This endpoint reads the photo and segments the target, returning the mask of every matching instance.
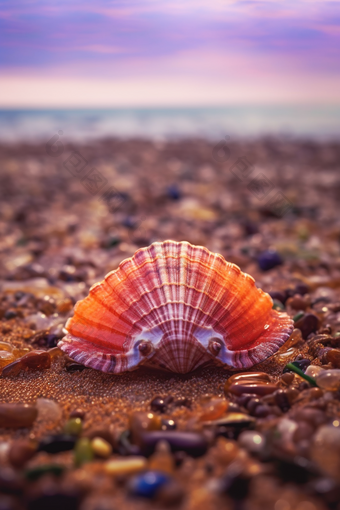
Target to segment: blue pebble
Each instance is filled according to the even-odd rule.
[[[132,496],[136,496],[148,498],[154,498],[157,492],[164,484],[168,483],[171,479],[169,476],[161,472],[155,471],[148,471],[136,476],[130,481],[129,486],[129,492]]]
[[[167,188],[167,193],[169,197],[170,198],[174,200],[179,200],[181,197],[181,193],[177,185],[175,184],[171,185]]]
[[[280,255],[276,251],[272,250],[266,250],[261,253],[258,258],[258,263],[261,270],[266,271],[271,269],[279,265],[283,264],[283,261]]]

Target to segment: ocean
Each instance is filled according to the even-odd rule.
[[[38,110],[30,109],[24,110],[0,109],[0,142],[13,143],[20,141],[46,141],[59,131],[68,139],[78,141],[106,137],[139,137],[155,139],[166,139],[186,137],[202,137],[219,140],[226,137],[246,137],[271,136],[304,137],[322,139],[338,139],[340,132],[340,105],[316,106],[279,105],[281,106],[237,106],[206,108],[133,108],[111,109],[80,109]]]

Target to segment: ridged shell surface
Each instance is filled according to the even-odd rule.
[[[165,241],[154,243],[146,248],[139,249],[132,258],[124,260],[115,271],[110,272],[103,281],[93,286],[86,298],[76,304],[73,317],[66,324],[67,335],[57,345],[73,359],[87,366],[107,372],[118,373],[136,368],[144,364],[180,373],[187,373],[206,363],[214,363],[237,369],[244,369],[260,362],[277,351],[289,337],[293,329],[293,321],[285,314],[273,310],[271,296],[256,287],[254,279],[240,270],[236,265],[229,263],[219,254],[213,253],[204,247],[194,246],[186,242]]]

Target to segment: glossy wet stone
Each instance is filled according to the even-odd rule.
[[[8,351],[2,350],[4,351],[0,351],[0,368],[4,367],[9,364],[15,361],[15,357],[13,353]]]
[[[147,471],[147,472],[137,476],[130,480],[128,487],[128,491],[130,495],[152,499],[156,496],[157,492],[162,486],[170,481],[170,477],[164,473],[156,471]]]
[[[201,408],[199,417],[200,421],[210,421],[215,420],[222,416],[227,411],[228,407],[228,401],[224,399],[213,399],[208,402]]]
[[[172,452],[181,451],[186,452],[189,456],[196,457],[200,457],[206,453],[208,446],[207,442],[204,436],[201,434],[191,432],[169,431],[165,432],[161,431],[145,432],[141,438],[141,448],[143,453],[148,456],[154,453],[156,446],[159,441],[166,441],[169,445]]]
[[[50,368],[51,364],[51,358],[47,351],[31,351],[7,366],[3,369],[1,373],[2,377],[15,376],[22,370],[44,370]]]
[[[336,349],[330,349],[326,354],[326,358],[327,362],[330,362],[336,368],[340,368],[340,350]]]
[[[15,428],[29,427],[33,424],[37,417],[38,413],[36,406],[19,404],[0,404],[0,427]]]
[[[295,327],[300,329],[302,334],[302,338],[306,340],[309,335],[316,332],[318,328],[319,324],[319,320],[317,316],[313,314],[307,313],[295,323]]]
[[[73,450],[76,442],[76,438],[77,437],[63,434],[56,434],[58,435],[47,436],[41,440],[38,447],[38,451],[44,451],[53,454],[65,451]]]
[[[318,386],[323,389],[326,390],[331,391],[335,391],[339,389],[340,387],[340,371],[339,369],[335,369],[333,370],[325,370],[319,373],[315,378]]]
[[[324,425],[318,429],[314,436],[311,449],[311,457],[314,462],[316,462],[322,472],[334,478],[339,482],[340,480],[340,428],[329,425]]]
[[[166,411],[167,407],[167,405],[171,402],[171,398],[169,402],[169,399],[158,396],[157,396],[150,402],[150,406],[152,411],[157,412],[163,413]]]
[[[252,382],[245,382],[243,383],[237,382],[229,387],[227,391],[235,395],[239,396],[246,393],[249,394],[255,394],[261,396],[267,395],[272,393],[276,391],[277,387],[275,384],[263,382],[264,383]]]
[[[265,445],[265,438],[262,434],[255,431],[242,431],[238,439],[239,444],[243,447],[249,451],[253,453],[259,453],[264,449]]]

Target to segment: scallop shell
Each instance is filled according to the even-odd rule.
[[[140,249],[130,258],[123,261],[116,270],[109,273],[103,281],[94,285],[86,298],[76,304],[73,317],[66,324],[67,335],[58,343],[59,347],[73,359],[87,366],[107,372],[120,373],[145,364],[179,373],[187,373],[204,364],[211,362],[236,369],[249,368],[275,353],[289,337],[293,329],[293,321],[285,314],[273,310],[271,296],[256,287],[254,279],[218,254],[212,253],[206,248],[183,242],[166,241],[154,243],[148,247]]]

